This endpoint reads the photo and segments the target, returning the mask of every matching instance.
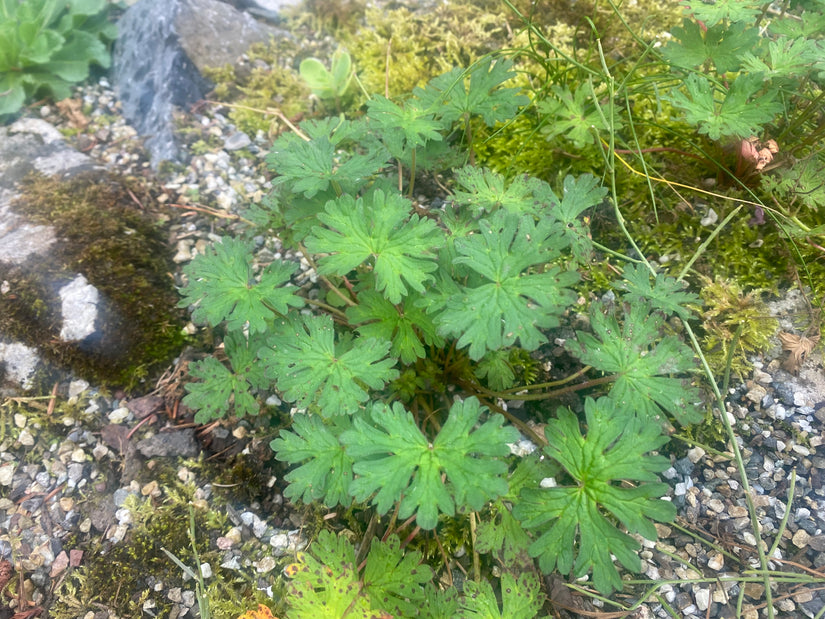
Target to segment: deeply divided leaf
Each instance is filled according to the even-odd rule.
[[[454,192],[454,198],[458,203],[467,205],[477,214],[484,212],[491,213],[498,209],[502,209],[515,214],[531,213],[536,214],[536,201],[533,196],[534,191],[541,181],[525,176],[519,176],[508,183],[502,175],[485,169],[480,169],[473,166],[467,166],[456,171],[455,180],[462,189]]]
[[[544,450],[546,455],[560,463],[576,483],[569,486],[525,489],[512,512],[525,528],[536,530],[538,537],[530,547],[530,554],[539,559],[541,570],[547,573],[556,568],[562,573],[580,577],[592,570],[594,585],[605,594],[623,586],[613,563],[612,554],[627,569],[639,572],[641,565],[636,552],[640,546],[632,537],[616,528],[609,518],[615,518],[631,533],[638,533],[649,539],[656,539],[656,530],[651,521],[668,521],[675,517],[675,507],[669,502],[658,499],[667,492],[667,485],[656,482],[656,474],[670,466],[667,457],[644,455],[668,441],[655,426],[623,412],[611,398],[603,398],[596,402],[588,398],[585,404],[588,432],[586,437],[582,435],[576,415],[566,409],[560,409],[556,419],[550,421],[544,430],[549,444]],[[638,482],[631,485],[620,482]]]
[[[690,13],[697,20],[702,21],[708,28],[722,21],[728,21],[732,23],[741,22],[752,22],[760,13],[759,5],[752,0],[715,0],[711,2],[696,2],[692,0],[683,0],[686,12]]]
[[[432,581],[434,574],[431,568],[422,562],[421,554],[415,551],[403,552],[398,537],[393,535],[385,542],[376,540],[372,542],[364,569],[363,578],[364,587],[371,599],[380,604],[381,609],[397,617],[413,617],[418,616],[421,605],[425,602],[426,594],[424,586]]]
[[[377,189],[366,198],[355,199],[347,195],[327,204],[325,210],[318,217],[325,227],[316,227],[306,241],[307,248],[314,253],[328,253],[319,262],[319,271],[323,274],[344,275],[364,264],[373,270],[377,288],[391,303],[399,303],[408,293],[408,286],[419,292],[424,292],[424,286],[437,266],[433,252],[444,240],[434,221],[410,214],[411,206],[408,200],[396,194],[387,194]]]
[[[501,88],[502,84],[516,75],[512,68],[512,61],[504,59],[497,60],[487,57],[467,70],[455,69],[431,80],[424,89],[418,88],[413,91],[425,108],[438,109],[446,123],[472,116],[480,116],[488,126],[511,119],[516,115],[520,106],[526,105],[530,101],[526,96],[516,94],[519,88]],[[469,85],[465,80],[469,72]]]
[[[592,334],[579,331],[575,342],[568,342],[568,349],[584,363],[604,372],[618,375],[609,394],[623,410],[629,411],[647,422],[660,419],[662,411],[672,415],[682,424],[693,423],[702,420],[696,405],[701,399],[697,391],[684,380],[670,376],[693,368],[693,352],[675,336],[662,336],[663,316],[656,312],[651,313],[645,303],[633,303],[629,308],[621,325],[612,311],[604,311],[600,304],[592,304],[590,313]]]
[[[527,534],[501,499],[493,505],[491,520],[482,521],[478,527],[475,550],[480,553],[493,553],[494,558],[510,569],[521,571],[526,571],[533,568],[533,561],[528,552],[530,540]]]
[[[390,352],[392,356],[400,357],[401,361],[406,364],[413,363],[416,359],[425,357],[424,344],[439,346],[443,344],[443,339],[436,334],[436,329],[430,317],[417,305],[418,295],[409,295],[400,305],[393,305],[383,296],[373,291],[366,291],[358,294],[358,304],[346,310],[347,317],[361,336],[392,341],[392,346]]]
[[[296,414],[293,418],[292,430],[281,430],[280,437],[270,442],[278,460],[301,465],[288,473],[284,479],[290,483],[283,495],[290,499],[299,499],[308,504],[318,499],[330,508],[337,505],[348,506],[352,500],[348,489],[353,476],[352,469],[353,462],[338,440],[338,435],[350,427],[349,418],[340,416],[332,419],[328,427],[319,416],[304,414]]]
[[[624,269],[624,281],[613,284],[615,288],[626,291],[624,298],[632,303],[648,303],[656,309],[662,310],[667,314],[675,314],[685,321],[689,318],[691,311],[688,306],[702,304],[699,296],[685,291],[685,284],[659,272],[651,283],[651,272],[642,265],[631,265]]]
[[[287,566],[285,572],[292,580],[288,587],[289,609],[286,616],[290,619],[338,619],[345,617],[356,619],[385,619],[386,615],[378,610],[373,610],[369,597],[365,595],[359,583],[353,546],[342,536],[338,537],[326,530],[322,530],[312,548],[312,554],[299,552],[296,562]]]
[[[204,423],[224,416],[231,411],[239,417],[259,414],[260,406],[255,398],[250,392],[250,388],[263,389],[268,383],[262,369],[256,363],[256,355],[261,342],[260,338],[247,339],[242,333],[228,333],[224,341],[224,349],[229,359],[230,369],[213,357],[190,363],[189,370],[191,376],[202,381],[186,384],[187,395],[182,399],[182,403],[196,411],[195,418],[196,423]]]
[[[320,316],[303,316],[298,319],[282,320],[277,323],[278,333],[269,339],[269,345],[258,353],[265,366],[268,376],[273,379],[285,399],[303,408],[314,407],[324,416],[354,413],[369,397],[368,389],[378,390],[398,376],[398,371],[394,369],[395,359],[387,357],[391,343],[385,340],[361,338],[346,348],[336,343],[332,320],[328,315]]]
[[[669,100],[685,112],[686,120],[690,123],[698,126],[700,133],[707,134],[710,139],[717,140],[723,137],[745,138],[761,133],[761,127],[772,121],[776,114],[782,112],[782,105],[775,101],[776,93],[771,90],[763,92],[763,74],[738,74],[725,93],[721,104],[717,103],[716,88],[708,78],[692,72],[685,80],[686,93],[674,91]]]
[[[341,154],[328,136],[321,136],[306,142],[290,134],[276,140],[267,158],[268,166],[279,175],[272,180],[273,185],[288,184],[291,191],[310,198],[332,186],[337,191],[357,191],[375,174],[384,167],[389,155],[385,150],[374,148],[367,153]]]
[[[465,265],[483,278],[478,286],[462,286],[459,293],[449,298],[435,320],[442,335],[458,337],[458,347],[469,347],[469,356],[477,361],[489,350],[497,350],[520,341],[520,346],[532,351],[548,339],[541,330],[558,326],[560,314],[576,299],[574,293],[566,287],[579,279],[574,271],[564,271],[558,266],[544,266],[558,255],[565,242],[547,218],[536,224],[531,216],[518,217],[498,210],[489,220],[483,219],[478,223],[482,232],[454,241],[458,255],[454,263]]]
[[[353,421],[353,429],[340,436],[354,462],[353,470],[358,475],[351,485],[351,492],[357,501],[371,499],[380,515],[386,513],[401,498],[398,517],[404,519],[415,513],[418,526],[431,530],[437,525],[439,513],[453,516],[457,507],[467,506],[475,510],[481,509],[485,502],[507,492],[506,464],[497,458],[509,455],[507,444],[518,440],[518,434],[512,427],[502,427],[502,416],[493,417],[474,429],[483,411],[475,397],[453,404],[446,422],[431,445],[410,414],[399,402],[390,407],[382,404],[372,404],[367,413],[356,416]]]
[[[712,61],[719,74],[739,70],[743,59],[759,42],[759,32],[757,28],[749,27],[744,23],[729,25],[717,24],[703,30],[696,21],[685,19],[682,27],[674,27],[671,32],[677,41],[670,41],[661,52],[672,65],[691,69]]]
[[[267,330],[267,326],[278,314],[285,315],[291,307],[301,307],[304,300],[294,294],[295,289],[286,285],[297,268],[297,264],[278,261],[265,268],[256,282],[252,264],[253,260],[249,245],[242,241],[230,238],[223,238],[221,243],[216,243],[183,268],[189,282],[182,291],[184,298],[178,305],[185,307],[194,304],[193,317],[196,321],[204,321],[215,327],[224,320],[229,330],[239,330],[248,326],[250,333],[262,333]]]
[[[522,573],[517,576],[505,571],[501,578],[501,587],[502,607],[499,611],[499,604],[490,584],[485,581],[478,582],[472,581],[465,582],[464,589],[465,596],[461,604],[461,617],[465,618],[490,619],[534,619],[541,608],[545,597],[541,590],[540,582],[536,574],[529,572]]]

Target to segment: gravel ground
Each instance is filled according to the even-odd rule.
[[[197,535],[203,540],[202,569],[207,583],[233,578],[250,583],[246,610],[256,596],[277,595],[278,577],[287,557],[307,544],[300,531],[305,515],[285,503],[266,438],[272,434],[262,419],[197,427],[178,404],[186,365],[195,353],[186,351],[148,396],[132,397],[77,380],[57,385],[52,399],[8,401],[3,409],[0,449],[0,581],[10,583],[0,603],[0,618],[40,616],[97,619],[119,616],[112,611],[115,600],[97,599],[82,587],[93,564],[128,569],[119,550],[134,545],[136,532],[150,529],[155,507],[192,503],[204,513],[217,512],[221,517],[199,519]],[[778,617],[816,617],[825,606],[825,432],[825,377],[821,355],[815,350],[796,377],[782,369],[780,344],[756,361],[752,376],[727,394],[729,417],[738,432],[766,549],[771,547],[785,517],[786,524],[771,557],[771,569],[811,576],[812,585],[780,584],[772,593]],[[757,566],[754,537],[735,465],[727,456],[692,448],[665,473],[680,515],[673,526],[659,526],[660,542],[645,542],[642,554],[645,576],[669,581],[634,612],[634,616],[732,618],[741,597],[742,618],[766,617],[764,586],[755,578],[745,584],[738,576]],[[181,266],[238,225],[236,208],[268,191],[263,157],[268,147],[263,137],[238,133],[219,109],[202,108],[186,122],[223,147],[193,157],[187,166],[156,182],[159,205],[170,220],[170,253]],[[134,132],[118,118],[118,102],[104,79],[78,95],[94,110],[84,116],[67,104],[30,110],[62,128],[76,127],[75,146],[109,167],[136,176],[152,177]],[[138,565],[119,577],[138,582],[134,616],[198,617],[195,584],[153,546],[154,558],[166,571]],[[615,610],[601,601],[570,594],[563,587],[557,598],[560,616],[587,616]],[[790,331],[789,318],[803,303],[792,290],[771,309]],[[277,239],[258,237],[257,259],[264,264],[281,255]],[[616,599],[627,605],[648,589],[632,585]],[[289,413],[274,395],[267,401],[274,415]],[[789,485],[795,472],[793,503],[788,504]],[[191,565],[191,556],[178,558]]]

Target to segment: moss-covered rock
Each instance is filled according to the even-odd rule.
[[[154,367],[167,361],[183,344],[180,321],[163,232],[137,207],[136,196],[142,192],[138,185],[98,172],[90,172],[66,181],[30,174],[17,188],[18,196],[12,203],[12,210],[26,225],[45,229],[54,239],[45,250],[32,252],[22,261],[0,261],[0,337],[7,347],[14,343],[36,350],[48,366],[68,369],[79,376],[111,385],[133,387]],[[89,311],[89,317],[78,316]]]

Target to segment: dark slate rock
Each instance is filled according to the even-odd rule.
[[[786,406],[794,406],[794,390],[792,386],[784,382],[778,382],[773,384],[775,396],[780,402]]]
[[[144,457],[173,457],[177,456],[188,457],[194,457],[200,452],[192,429],[181,430],[168,432],[161,432],[151,437],[141,440],[137,445],[138,450]]]
[[[684,475],[690,475],[694,468],[695,464],[689,460],[686,456],[674,462],[673,466],[679,474]]]
[[[812,536],[816,535],[818,528],[815,522],[811,519],[805,519],[798,522],[799,527]]]
[[[125,12],[118,23],[119,33],[114,52],[113,70],[116,87],[122,102],[124,117],[147,139],[145,144],[155,169],[164,160],[177,160],[180,153],[174,134],[173,113],[175,108],[184,109],[204,96],[212,86],[200,73],[206,67],[217,67],[236,63],[241,55],[254,43],[269,41],[270,37],[287,37],[285,32],[263,23],[223,2],[216,0],[139,0]]]
[[[122,105],[124,116],[141,135],[149,136],[145,144],[155,168],[162,160],[175,160],[179,154],[173,133],[173,108],[187,106],[202,98],[209,86],[179,44],[174,26],[182,2],[175,0],[141,0],[127,10],[118,23],[118,39],[115,46],[113,64],[114,80]]]
[[[819,594],[815,594],[813,599],[807,602],[803,602],[801,606],[806,612],[811,614],[808,616],[815,616],[819,614],[825,606],[825,598]]]

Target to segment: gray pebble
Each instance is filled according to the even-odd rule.
[[[120,488],[114,491],[113,497],[114,505],[117,507],[122,507],[126,499],[131,493],[128,489],[124,488]]]
[[[807,519],[801,521],[798,523],[799,527],[811,535],[816,535],[818,531],[818,528],[815,522],[811,519]]]
[[[41,486],[45,489],[50,487],[50,475],[46,472],[41,470],[35,477],[35,481]]]
[[[189,457],[193,457],[197,455],[199,451],[197,443],[192,429],[187,429],[168,432],[161,432],[153,436],[138,442],[137,447],[138,451],[144,456],[148,458],[155,457],[172,457],[176,456]]]
[[[679,474],[684,475],[690,475],[694,468],[695,464],[689,460],[686,456],[676,461],[673,466]]]
[[[84,465],[80,463],[72,463],[68,465],[67,470],[69,484],[72,486],[76,485],[83,477],[83,471]]]
[[[227,137],[224,141],[224,148],[229,151],[239,150],[250,145],[252,141],[246,133],[239,131]]]
[[[813,599],[807,602],[802,603],[801,606],[806,613],[810,613],[813,615],[817,615],[825,606],[825,601],[821,596],[815,595]]]
[[[48,568],[41,566],[34,570],[29,577],[34,585],[41,588],[47,588],[49,584],[50,579],[49,577]]]
[[[794,406],[794,391],[791,386],[784,382],[773,383],[775,395],[781,402],[787,406]]]

